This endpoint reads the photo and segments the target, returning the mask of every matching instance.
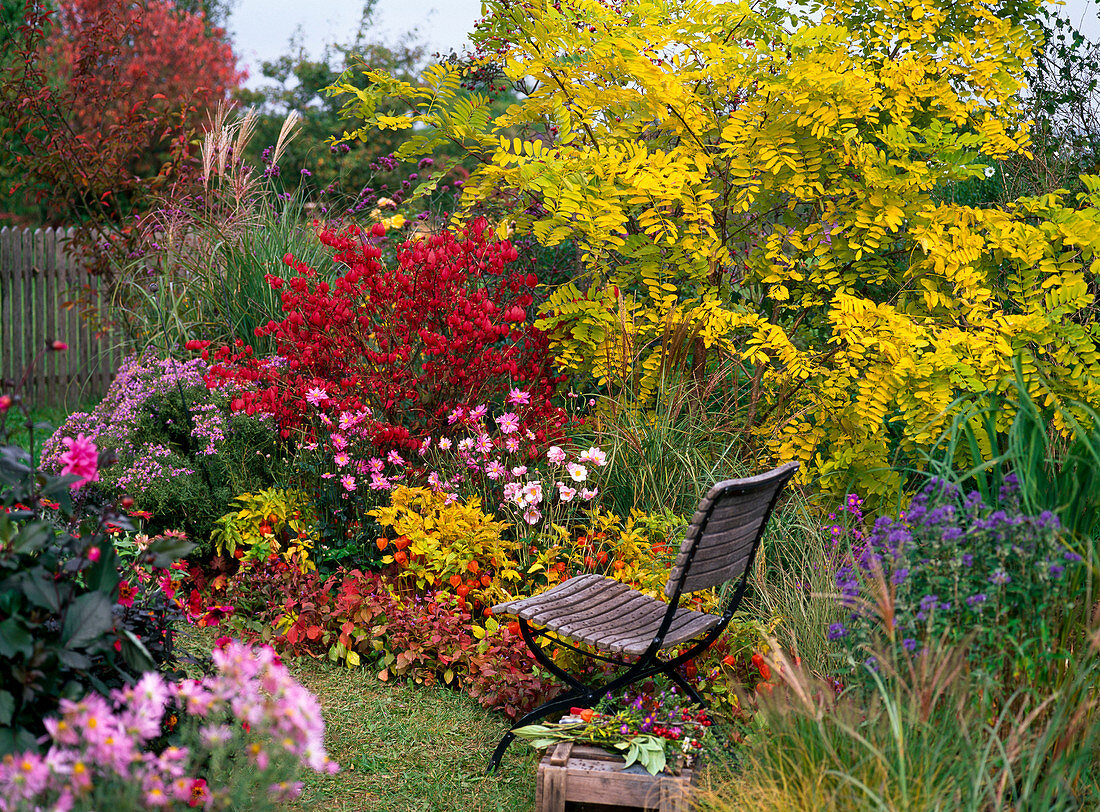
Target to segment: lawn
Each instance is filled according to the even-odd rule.
[[[321,700],[326,727],[326,742],[330,755],[341,764],[341,772],[331,776],[308,773],[303,794],[294,808],[350,812],[354,810],[488,810],[504,812],[532,809],[534,802],[535,751],[520,742],[513,745],[496,775],[486,776],[484,770],[490,754],[507,727],[504,717],[487,711],[465,695],[438,687],[381,683],[371,669],[349,669],[328,663],[301,658],[288,663],[293,674]]]

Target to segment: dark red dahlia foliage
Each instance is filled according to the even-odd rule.
[[[214,351],[207,385],[236,384],[242,392],[232,403],[234,410],[274,414],[284,437],[310,433],[311,404],[351,413],[370,408],[374,425],[370,437],[378,448],[415,447],[423,437],[443,431],[455,407],[499,403],[510,388],[522,388],[531,394],[527,425],[534,425],[534,443],[543,445],[558,436],[565,414],[550,403],[558,379],[552,374],[547,338],[527,320],[537,276],[511,269],[519,254],[510,242],[491,239],[481,218],[458,234],[446,231],[398,245],[396,268],[383,267],[378,235],[353,226],[342,231],[323,230],[319,236],[348,270],[330,285],[288,254],[283,260],[297,272],[289,281],[269,275],[266,281],[280,291],[285,318],[257,329],[257,334],[274,338],[277,358],[258,359],[246,345]]]

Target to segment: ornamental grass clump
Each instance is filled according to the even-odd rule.
[[[334,773],[339,767],[327,757],[323,742],[324,727],[317,699],[295,681],[270,648],[254,648],[225,639],[213,653],[214,674],[169,684],[157,673],[148,673],[134,685],[112,691],[109,698],[91,693],[79,701],[61,700],[60,715],[46,720],[51,748],[44,756],[32,751],[7,756],[0,764],[0,812],[11,812],[44,808],[72,810],[204,807],[209,810],[276,809],[299,794],[303,784],[296,779],[302,769]]]
[[[1063,544],[1059,520],[1049,511],[1031,517],[1020,512],[1013,477],[999,493],[999,504],[987,505],[976,491],[964,496],[954,484],[932,479],[898,518],[880,517],[870,529],[847,531],[834,527],[836,534],[850,533],[851,550],[842,556],[836,571],[836,586],[846,617],[828,627],[828,638],[835,641],[854,679],[866,680],[878,661],[871,650],[886,643],[914,653],[939,640],[946,645],[965,645],[968,669],[988,684],[1006,685],[1059,683],[1067,654],[1079,643],[1066,620],[1081,597],[1073,587],[1074,575],[1083,565],[1081,556]]]
[[[812,810],[823,812],[874,810],[1004,812],[1096,809],[1100,803],[1100,724],[1095,687],[1100,668],[1097,652],[1100,636],[1095,632],[1066,662],[1067,676],[1060,686],[1031,690],[1009,686],[1002,695],[976,690],[967,676],[970,656],[965,644],[949,645],[936,641],[912,653],[903,647],[884,646],[870,650],[876,661],[859,667],[868,690],[837,690],[833,681],[815,676],[773,647],[767,658],[780,686],[757,698],[758,731],[743,752],[743,769],[735,773],[711,772],[711,785],[698,807],[702,810]]]

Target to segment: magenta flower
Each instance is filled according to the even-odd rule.
[[[510,390],[506,400],[509,404],[518,405],[528,405],[530,402],[530,394],[526,391],[518,388],[514,388]]]
[[[74,491],[90,482],[99,481],[98,462],[98,449],[92,440],[81,433],[76,439],[65,437],[62,441],[67,449],[59,458],[63,466],[61,471],[63,475],[72,474],[82,478],[70,486]]]
[[[355,490],[356,485],[356,481],[353,475],[348,474],[341,477],[340,481],[345,490],[349,492]]]
[[[519,427],[519,420],[517,414],[510,412],[502,414],[495,419],[502,434],[511,434],[517,431]]]

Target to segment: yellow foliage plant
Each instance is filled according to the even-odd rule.
[[[303,572],[317,569],[309,554],[318,540],[316,528],[317,522],[309,499],[301,491],[275,488],[242,494],[233,499],[235,509],[217,520],[211,538],[219,554],[235,555],[241,549],[244,560],[264,560],[276,553]]]
[[[612,387],[628,385],[644,405],[668,367],[666,337],[690,327],[694,368],[718,357],[737,366],[749,434],[768,457],[806,461],[801,473],[827,490],[892,494],[901,482],[892,465],[916,458],[952,419],[945,409],[962,393],[984,391],[1008,374],[1017,355],[1039,402],[1065,397],[1100,406],[1094,296],[1100,233],[1100,178],[1083,178],[1088,191],[1075,200],[1061,191],[982,209],[943,201],[947,185],[995,172],[998,159],[1027,152],[1029,128],[1019,95],[1036,40],[1035,3],[1023,2],[1006,15],[982,0],[821,0],[803,17],[772,4],[702,0],[485,0],[486,17],[472,37],[481,55],[473,62],[436,65],[415,86],[375,71],[366,90],[341,80],[329,90],[347,95],[344,113],[365,123],[347,138],[370,139],[376,128],[410,131],[397,157],[414,159],[450,142],[480,160],[464,187],[464,206],[502,199],[518,201],[509,227],[528,229],[547,247],[572,239],[583,254],[584,274],[551,292],[537,324],[551,334],[560,364]],[[468,74],[495,66],[524,94],[499,118],[489,116],[490,98],[461,88]],[[394,100],[407,104],[407,116],[378,113]],[[1054,387],[1041,392],[1036,373],[1040,368]]]
[[[460,606],[480,603],[483,607],[490,606],[509,592],[522,579],[513,559],[515,544],[501,537],[508,525],[483,512],[479,498],[472,497],[463,502],[431,489],[398,486],[390,493],[390,505],[372,510],[369,515],[394,535],[377,539],[379,548],[384,551],[383,563],[395,565],[396,592],[405,595],[442,591],[448,591],[458,596]]]
[[[625,519],[613,513],[596,508],[589,513],[587,520],[568,527],[553,524],[527,571],[529,580],[527,586],[537,592],[578,574],[594,573],[618,580],[654,598],[665,600],[664,590],[681,541],[686,522],[680,517],[670,514],[652,514],[634,510]],[[715,605],[715,596],[709,592],[699,592],[686,598],[695,608],[712,609]]]

